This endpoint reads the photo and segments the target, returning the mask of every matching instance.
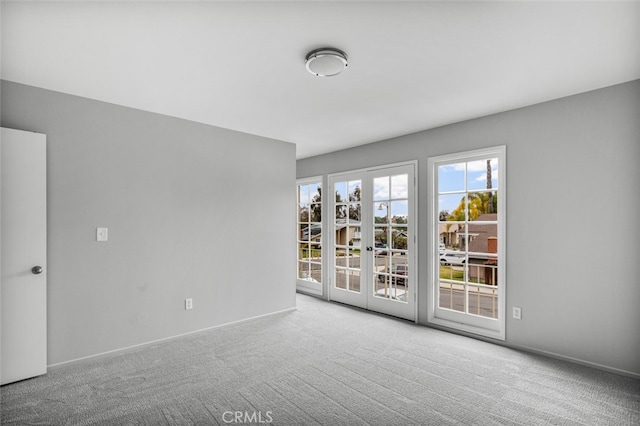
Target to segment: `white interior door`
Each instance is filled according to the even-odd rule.
[[[332,262],[331,299],[366,309],[414,320],[416,303],[415,226],[415,190],[415,165],[409,164],[330,176],[329,182],[330,190],[334,193],[331,214]]]
[[[0,230],[1,246],[1,345],[0,374],[1,384],[14,382],[46,373],[47,356],[46,287],[47,276],[46,265],[46,135],[2,128],[0,142],[1,202],[1,226]]]

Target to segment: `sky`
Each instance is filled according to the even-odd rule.
[[[486,159],[477,161],[463,162],[438,166],[438,211],[447,210],[451,213],[459,204],[464,190],[471,190],[486,189]],[[408,212],[408,178],[406,174],[376,177],[373,180],[373,212],[375,216],[385,216],[389,208],[389,216],[406,216]],[[341,181],[335,184],[335,191],[340,194],[341,200],[347,200],[349,194],[353,194],[356,187],[362,188],[362,180]],[[299,202],[305,204],[310,203],[320,186],[319,184],[304,184],[299,187]],[[498,189],[498,159],[494,157],[491,161],[492,179],[492,189]]]
[[[372,205],[374,216],[382,217],[386,215],[388,208],[390,217],[397,216],[407,216],[408,212],[408,178],[407,174],[376,177],[373,180],[373,196]],[[336,191],[339,193],[342,200],[348,199],[347,188],[350,194],[353,194],[356,187],[362,188],[362,180],[355,180],[336,183]]]
[[[438,167],[438,186],[439,198],[438,212],[445,210],[451,212],[459,205],[462,195],[465,190],[469,190],[486,189],[487,185],[486,166],[486,158],[485,160],[466,162],[444,165]],[[494,157],[491,161],[491,173],[492,189],[498,189],[498,159]],[[466,180],[465,177],[465,167],[466,169]]]

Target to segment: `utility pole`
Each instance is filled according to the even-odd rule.
[[[487,168],[486,177],[487,182],[486,186],[488,190],[492,189],[492,184],[491,163],[491,159],[487,159]],[[493,195],[492,191],[488,191],[488,204],[487,213],[493,213]]]

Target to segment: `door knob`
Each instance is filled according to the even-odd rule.
[[[366,246],[366,251],[371,251],[374,249],[370,246],[368,246],[367,248]]]
[[[40,266],[34,266],[31,270],[32,273],[37,275],[43,272],[43,268]]]

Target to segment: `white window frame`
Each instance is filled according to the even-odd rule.
[[[428,275],[428,322],[433,324],[499,340],[505,341],[506,307],[506,206],[506,145],[492,147],[428,158],[428,211],[429,237],[427,254],[430,273]],[[444,309],[438,307],[439,260],[438,195],[438,166],[448,164],[486,159],[489,158],[498,158],[498,233],[498,319],[486,318]]]
[[[301,185],[319,183],[323,191],[325,191],[325,182],[322,175],[312,177],[302,178],[296,180],[296,241],[296,290],[300,292],[323,297],[326,279],[326,264],[325,260],[327,251],[326,246],[327,239],[325,230],[326,224],[325,216],[326,212],[326,195],[324,193],[321,201],[322,219],[320,223],[322,227],[320,244],[322,253],[321,264],[322,282],[318,283],[314,283],[309,281],[298,278],[298,269],[299,265],[298,252],[298,232],[299,218],[298,187]]]

